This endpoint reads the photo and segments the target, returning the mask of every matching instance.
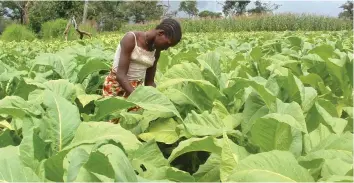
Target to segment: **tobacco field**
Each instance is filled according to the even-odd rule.
[[[146,182],[150,181],[175,182],[330,182],[353,181],[353,34],[349,31],[332,32],[250,32],[228,33],[186,33],[179,45],[164,52],[160,58],[156,75],[156,88],[141,85],[126,99],[120,97],[102,98],[101,91],[103,82],[111,67],[116,46],[123,34],[105,35],[81,41],[66,41],[0,42],[0,182]],[[143,108],[136,112],[127,112],[127,109],[137,105]],[[119,124],[112,124],[107,121],[117,117],[121,119]]]

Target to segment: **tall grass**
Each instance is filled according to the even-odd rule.
[[[64,39],[64,34],[63,34],[66,28],[68,21],[64,19],[56,19],[44,23],[42,24],[40,36],[44,39]],[[86,24],[80,24],[79,27],[80,30],[86,31],[92,34],[92,36],[96,36],[97,32],[97,30],[89,24],[88,23]],[[79,39],[79,35],[76,31],[72,24],[69,30],[68,35],[68,40],[74,40]]]
[[[212,19],[214,18],[192,19],[179,19],[181,23],[184,32],[224,32],[247,31],[328,31],[349,30],[353,30],[353,22],[346,20],[330,17],[305,14],[298,15],[290,13],[288,14],[266,15],[242,16],[228,18]],[[134,30],[145,30],[154,28],[159,22],[155,21],[148,24],[128,24],[122,27],[121,31],[124,32]]]
[[[36,39],[36,35],[27,27],[23,25],[17,24],[12,24],[8,26],[7,26],[1,36],[1,40],[8,41],[17,41],[17,42],[25,40],[30,41],[32,41]]]

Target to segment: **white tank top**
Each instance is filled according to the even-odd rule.
[[[131,54],[130,63],[129,68],[127,74],[128,80],[139,80],[144,78],[146,73],[147,68],[152,67],[155,61],[155,52],[156,50],[150,52],[142,48],[137,45],[136,35],[132,32],[128,32],[133,34],[135,38],[135,46]],[[119,43],[115,54],[113,65],[113,71],[117,73],[120,56],[120,54],[121,48]]]

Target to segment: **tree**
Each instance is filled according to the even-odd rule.
[[[241,15],[245,13],[246,12],[246,8],[250,1],[225,1],[225,3],[223,5],[223,13],[227,16],[232,15],[230,16],[237,15]]]
[[[165,6],[161,5],[159,1],[127,1],[129,2],[125,2],[126,15],[130,18],[132,18],[135,23],[145,23],[146,21],[159,19],[163,15],[164,7]]]
[[[254,4],[255,4],[255,8],[248,10],[249,13],[254,14],[260,14],[273,12],[274,10],[278,9],[280,5],[277,4],[273,4],[269,2],[267,3],[263,3],[260,1],[255,1]]]
[[[3,1],[2,4],[3,8],[3,12],[5,16],[9,17],[14,20],[19,20],[21,24],[26,24],[26,26],[29,22],[29,10],[33,5],[37,3],[38,2],[32,1]]]
[[[84,9],[82,21],[83,24],[87,23],[86,22],[87,17],[88,5],[89,4],[88,0],[85,0]]]
[[[119,1],[93,1],[89,3],[88,12],[92,14],[90,15],[95,18],[100,25],[102,31],[114,31],[120,28],[122,24],[128,21],[129,16],[126,15],[126,8],[125,3],[127,2]]]
[[[222,14],[223,13],[217,12],[213,12],[206,10],[203,11],[198,14],[198,16],[203,18],[207,17],[216,18],[220,18]]]
[[[344,4],[339,7],[343,9],[343,11],[339,14],[339,18],[349,19],[353,20],[353,1],[349,1],[349,0]]]
[[[38,33],[40,30],[41,26],[44,22],[60,18],[67,19],[71,18],[73,16],[77,17],[77,19],[81,19],[84,5],[84,2],[76,1],[39,1],[31,7],[29,11],[30,26],[34,31]]]
[[[197,2],[194,0],[192,1],[182,1],[180,2],[179,11],[182,11],[186,13],[189,17],[198,15],[198,11],[199,11],[197,8]]]

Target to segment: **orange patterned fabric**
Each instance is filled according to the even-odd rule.
[[[126,92],[125,91],[119,84],[116,79],[116,74],[112,69],[109,74],[106,77],[104,82],[103,87],[102,93],[104,97],[109,97],[120,96],[126,98],[127,98]],[[130,81],[130,85],[131,84],[133,88],[135,88],[140,85],[143,84],[142,80],[133,80],[135,81]],[[129,111],[136,111],[140,109],[141,108],[137,106],[129,109],[127,110]],[[120,122],[119,121],[119,119],[114,119],[109,122],[116,123]]]

